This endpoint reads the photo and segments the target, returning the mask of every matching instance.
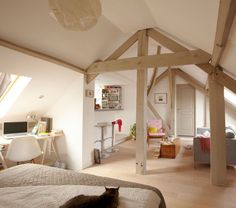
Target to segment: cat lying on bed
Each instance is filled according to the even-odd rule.
[[[119,193],[119,187],[117,188],[111,188],[105,187],[105,191],[106,190],[102,195],[98,196],[91,196],[79,195],[71,199],[64,204],[65,205],[60,206],[60,208],[116,208],[118,207]]]

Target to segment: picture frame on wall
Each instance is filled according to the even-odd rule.
[[[167,93],[155,93],[154,96],[154,103],[157,104],[167,104]]]
[[[86,89],[85,94],[85,96],[90,98],[94,98],[94,90],[92,90]]]

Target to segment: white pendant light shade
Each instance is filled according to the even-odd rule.
[[[89,29],[95,25],[97,23],[98,19],[101,15],[101,7],[100,0],[49,0],[49,5],[56,19],[64,28],[77,31],[78,30],[84,31]]]

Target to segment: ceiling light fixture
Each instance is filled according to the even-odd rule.
[[[91,28],[97,23],[98,19],[101,15],[101,5],[100,0],[48,0],[50,8],[51,8],[53,15],[58,22],[65,28],[71,30],[75,30],[75,31],[79,30],[83,31],[87,30]]]

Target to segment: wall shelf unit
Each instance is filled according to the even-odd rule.
[[[102,91],[102,108],[97,110],[122,110],[122,105],[121,94],[122,90],[121,86],[115,85],[108,85],[103,87],[105,88]]]

